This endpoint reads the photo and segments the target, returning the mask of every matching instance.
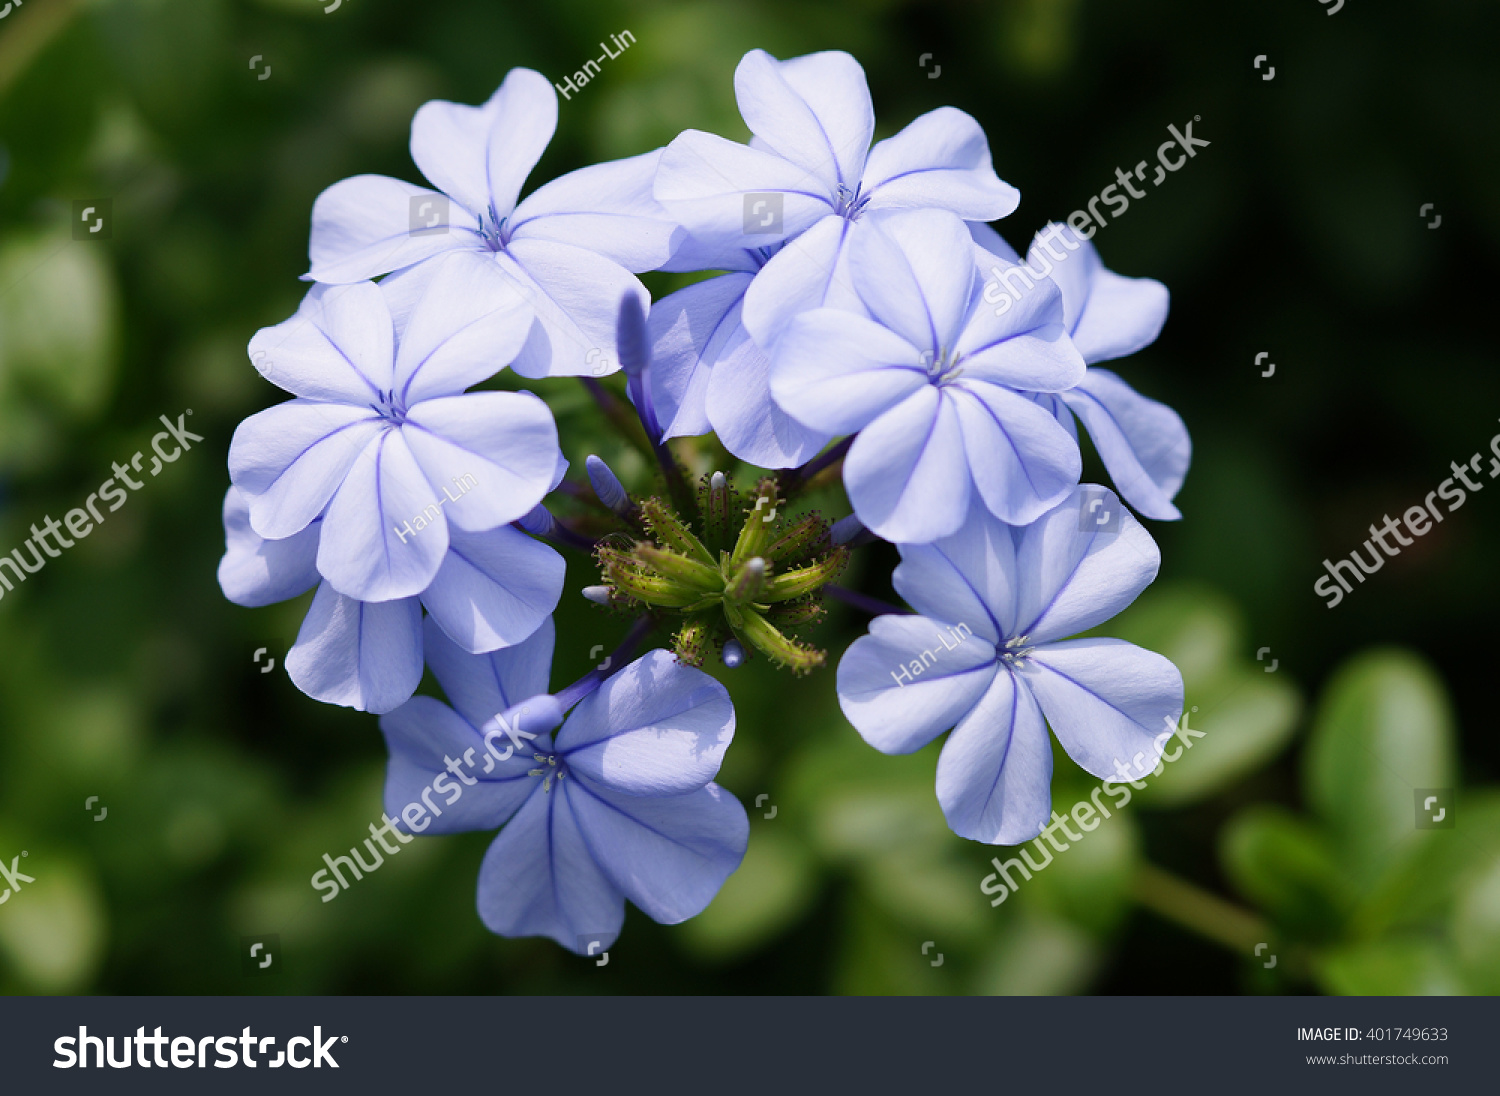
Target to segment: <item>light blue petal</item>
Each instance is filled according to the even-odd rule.
[[[1017,568],[1012,527],[992,516],[984,506],[972,506],[960,531],[927,545],[899,544],[902,561],[891,576],[894,587],[907,603],[927,617],[952,623],[967,623],[975,633],[997,646],[1016,634]]]
[[[231,487],[226,493],[222,510],[226,537],[226,551],[218,567],[218,579],[226,597],[237,604],[248,607],[264,606],[300,595],[315,586],[320,579],[315,565],[321,522],[316,520],[299,533],[281,540],[266,540],[251,530],[247,503],[238,489]]]
[[[592,780],[568,778],[566,794],[594,860],[619,891],[656,922],[675,925],[703,911],[744,858],[750,826],[744,808],[732,794],[713,783],[688,794],[666,797],[635,797],[596,785]]]
[[[555,550],[508,525],[480,533],[450,529],[450,548],[431,585],[421,595],[423,604],[445,633],[465,650],[477,654],[513,645],[529,637],[555,609],[564,587],[566,564]]]
[[[386,601],[420,594],[432,581],[448,549],[449,539],[439,493],[433,489],[412,454],[400,430],[387,430],[370,442],[351,468],[326,510],[318,556],[318,570],[341,594],[367,601]]]
[[[1040,277],[1048,277],[1060,290],[1064,306],[1065,322],[1070,334],[1075,332],[1081,315],[1087,308],[1096,278],[1104,269],[1095,245],[1080,237],[1069,227],[1053,222],[1039,230],[1029,247],[1026,266]]]
[[[1059,398],[1082,419],[1116,487],[1128,502],[1147,517],[1173,521],[1182,515],[1172,501],[1184,481],[1191,458],[1191,441],[1182,419],[1170,407],[1140,395],[1114,373],[1101,368],[1090,368],[1083,382],[1076,388],[1059,394]]]
[[[844,654],[837,671],[837,693],[844,714],[869,744],[890,755],[918,750],[962,718],[982,696],[996,672],[995,647],[976,635],[967,635],[946,623],[915,616],[885,615],[872,620],[869,635],[857,639]]]
[[[740,320],[740,305],[753,275],[744,273],[731,273],[697,282],[653,303],[648,319],[648,336],[652,345],[651,381],[653,402],[666,437],[696,436],[711,432],[706,405],[708,382],[712,369],[726,357],[754,350]]]
[[[340,286],[314,285],[290,320],[261,330],[250,340],[248,351],[253,366],[272,383],[302,398],[367,406],[391,387],[394,346],[390,313],[375,283],[362,282]]]
[[[972,310],[957,345],[965,378],[1031,391],[1060,391],[1080,383],[1087,369],[1082,356],[1067,336],[1061,294],[1049,278],[1032,279],[1029,267],[1003,267],[991,262],[984,281],[977,285]],[[1018,301],[1006,291],[1007,287],[1022,294]],[[1010,280],[996,279],[997,269]]]
[[[815,456],[830,441],[830,434],[809,428],[788,414],[773,398],[771,390],[771,363],[746,335],[738,351],[721,360],[710,375],[706,400],[708,413],[719,440],[734,457],[763,468],[785,468],[798,466]]]
[[[864,175],[864,193],[869,196],[871,209],[912,208],[928,207],[948,210],[969,221],[991,221],[1007,216],[1019,205],[1019,191],[999,179],[994,170],[985,133],[970,115],[946,105],[919,117],[894,136],[876,144],[870,152]]]
[[[239,423],[232,438],[227,459],[231,481],[246,496],[252,529],[268,539],[282,539],[301,531],[323,512],[366,447],[385,431],[387,424],[368,407],[294,399],[261,411]]]
[[[1021,262],[1020,256],[1010,244],[990,225],[983,221],[966,221],[973,241],[986,253],[977,256],[977,260],[982,270],[988,271],[988,256],[997,256],[1014,265]]]
[[[776,154],[695,130],[686,130],[663,150],[654,185],[654,196],[690,234],[717,247],[749,249],[764,247],[803,232],[832,211],[831,194],[820,180]]]
[[[1021,576],[1016,629],[1035,643],[1047,643],[1091,629],[1123,611],[1155,577],[1160,563],[1160,552],[1149,534],[1108,489],[1087,484],[1074,491],[1066,501],[1021,532],[1017,550],[1017,565]]]
[[[975,245],[964,222],[943,210],[923,209],[898,212],[872,221],[870,230],[855,234],[850,243],[850,258],[856,275],[855,288],[874,319],[930,355],[954,350],[967,312],[977,271],[972,260]]]
[[[674,272],[724,271],[754,273],[762,267],[769,253],[781,245],[746,247],[714,237],[704,237],[685,232],[674,239],[674,248],[671,258],[659,268],[663,271]]]
[[[856,60],[843,51],[827,51],[780,62],[763,50],[753,49],[744,55],[735,72],[736,97],[743,117],[761,145],[817,179],[825,192],[832,193],[841,185],[852,191],[861,178],[874,127],[874,110],[864,72]]]
[[[1166,658],[1118,639],[1076,639],[1042,646],[1033,653],[1022,672],[1065,751],[1086,771],[1101,778],[1138,779],[1152,771],[1183,710],[1183,686],[1180,671]]]
[[[943,746],[937,769],[937,794],[950,827],[960,836],[989,844],[1016,844],[1034,838],[1050,820],[1051,800],[1052,749],[1042,713],[1029,689],[1009,671],[997,673],[983,697],[956,727]]]
[[[831,215],[822,218],[805,232],[791,240],[767,262],[746,292],[742,321],[758,345],[774,353],[776,343],[790,321],[799,313],[823,306],[863,313],[864,309],[853,286],[847,246],[851,236],[865,230],[867,226]]]
[[[556,738],[557,748],[564,753],[569,767],[605,787],[629,796],[677,796],[703,787],[715,777],[734,732],[734,709],[725,687],[703,672],[682,665],[668,652],[654,649],[612,676],[574,708]]]
[[[986,507],[1001,520],[1017,525],[1028,524],[1066,498],[1081,476],[1082,464],[1078,446],[1053,416],[1032,401],[1007,388],[966,379],[946,388],[947,401],[955,407],[962,434],[962,444],[976,489]]]
[[[1165,286],[1151,278],[1125,278],[1106,269],[1093,243],[1078,236],[1070,227],[1049,225],[1039,232],[1029,251],[1029,264],[1038,270],[1052,265],[1052,277],[1062,292],[1068,329],[1085,360],[1090,364],[1130,355],[1154,341],[1164,323],[1171,298]],[[1050,232],[1051,247],[1041,238]],[[1055,261],[1058,254],[1064,255],[1063,261]]]
[[[475,215],[492,209],[502,219],[513,211],[520,188],[548,144],[556,128],[557,110],[556,94],[550,82],[538,72],[515,67],[484,106],[476,107],[436,100],[423,104],[412,120],[410,152],[425,178]]]
[[[528,237],[516,238],[495,257],[505,275],[512,278],[536,311],[536,321],[523,348],[511,367],[520,375],[532,379],[549,376],[597,376],[602,365],[608,374],[617,370],[619,362],[615,331],[621,299],[628,294],[637,298],[643,311],[649,307],[649,297],[639,280],[624,267],[601,254],[567,243]]]
[[[637,156],[598,164],[570,172],[540,187],[517,206],[511,222],[512,239],[530,238],[570,244],[596,252],[635,273],[661,268],[686,234],[651,194],[662,149]]]
[[[431,697],[415,697],[379,720],[390,755],[383,799],[385,813],[399,821],[411,806],[411,822],[402,822],[405,832],[434,835],[498,829],[521,805],[529,795],[540,791],[541,780],[527,774],[537,764],[532,754],[488,750],[479,730],[450,708]],[[502,761],[496,753],[507,754]]]
[[[473,251],[460,251],[434,259],[422,293],[402,330],[396,360],[394,385],[399,403],[406,408],[435,397],[455,395],[495,374],[521,351],[534,318],[534,311],[517,284],[503,274],[493,260]]]
[[[968,512],[971,479],[964,449],[965,438],[953,400],[945,397],[933,385],[924,385],[905,400],[876,419],[856,437],[844,465],[845,486],[856,513],[869,530],[895,543],[924,543],[958,530]]]
[[[1165,321],[1170,301],[1169,290],[1162,284],[1150,278],[1127,278],[1102,269],[1095,277],[1088,303],[1073,330],[1072,338],[1087,362],[1101,362],[1133,354],[1155,340]]]
[[[517,520],[539,503],[550,488],[559,460],[556,426],[548,406],[532,393],[483,391],[428,400],[411,409],[400,432],[441,506],[444,519],[457,528],[477,532]]]
[[[555,782],[550,793],[533,793],[493,842],[482,861],[476,898],[481,919],[492,932],[508,937],[547,936],[575,953],[586,954],[590,943],[598,943],[594,955],[609,948],[617,938],[624,919],[624,896],[595,862],[572,805],[574,780]]]
[[[837,309],[822,308],[796,316],[776,350],[770,374],[770,391],[778,406],[802,423],[829,435],[853,433],[867,426],[875,419],[931,385],[918,348],[898,334],[865,317]]]
[[[410,698],[422,676],[421,609],[416,597],[370,604],[340,595],[327,581],[320,585],[296,641],[286,658],[287,674],[300,690],[316,700],[380,714],[393,710]]]
[[[770,363],[742,325],[742,297],[753,276],[741,273],[708,279],[678,291],[654,305],[647,325],[654,347],[651,374],[654,403],[666,437],[694,436],[716,430],[720,441],[737,458],[764,468],[794,467],[813,457],[827,442],[829,436],[801,425],[774,402],[770,392]]]
[[[309,254],[311,266],[308,277],[320,282],[336,284],[355,283],[406,267],[446,251],[483,247],[478,220],[467,210],[433,190],[380,175],[360,175],[337,182],[320,193],[313,206]],[[447,231],[421,231],[430,222],[434,229],[446,223]]]
[[[547,692],[555,638],[554,624],[549,616],[524,642],[481,655],[466,652],[446,636],[435,620],[429,617],[424,626],[425,658],[452,706],[476,728],[484,731],[495,717]]]

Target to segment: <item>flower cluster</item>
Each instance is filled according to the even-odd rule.
[[[823,666],[827,655],[799,635],[832,595],[870,608],[870,599],[832,585],[852,552],[877,537],[895,543],[902,560],[892,580],[915,614],[884,605],[837,665],[838,698],[857,732],[885,753],[912,752],[952,727],[938,766],[937,796],[955,833],[981,842],[1019,843],[1050,819],[1051,727],[1066,753],[1091,774],[1113,778],[1119,757],[1157,757],[1160,726],[1181,714],[1182,679],[1166,659],[1113,639],[1068,639],[1114,616],[1154,578],[1160,559],[1152,539],[1109,489],[1081,484],[1080,420],[1124,499],[1147,518],[1172,519],[1191,450],[1180,418],[1096,365],[1150,344],[1166,318],[1165,287],[1105,270],[1092,244],[1058,224],[1039,232],[1025,263],[988,224],[1015,210],[1020,194],[995,174],[985,133],[967,113],[944,106],[873,146],[874,110],[861,66],[839,51],[780,61],[757,49],[741,60],[734,81],[750,144],[688,130],[663,149],[573,172],[520,196],[557,123],[556,92],[541,74],[517,68],[482,107],[431,101],[412,120],[411,155],[432,188],[367,174],[331,185],[313,206],[308,294],[296,314],[251,339],[250,360],[292,398],[244,421],[231,442],[221,587],[233,602],[260,606],[316,590],[286,669],[309,697],[379,714],[390,754],[386,807],[409,833],[500,829],[481,869],[477,898],[483,922],[502,936],[545,935],[582,954],[611,944],[622,926],[625,898],[662,923],[699,913],[742,860],[749,837],[744,807],[714,780],[736,725],[728,691],[700,668],[712,652],[730,669],[757,655],[800,673]],[[659,480],[634,494],[596,456],[572,484],[549,406],[530,392],[481,387],[506,368],[521,379],[578,376],[612,422],[659,460]],[[579,681],[550,693],[554,613],[565,581],[561,548],[591,552],[602,577],[584,596],[635,621],[623,648]],[[753,472],[683,467],[669,440],[710,433]],[[797,502],[811,489],[841,484],[853,513],[832,525]],[[650,270],[714,274],[653,302],[635,275]],[[543,501],[558,489],[598,505],[590,522],[554,516]],[[674,652],[634,649],[663,624],[675,627]],[[415,224],[417,206],[448,210],[442,233]],[[429,666],[449,702],[413,694]]]

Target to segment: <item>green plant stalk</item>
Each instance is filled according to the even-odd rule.
[[[1161,916],[1241,955],[1253,955],[1256,944],[1273,941],[1273,929],[1264,919],[1160,868],[1143,862],[1137,870],[1132,885],[1132,895],[1138,903]]]

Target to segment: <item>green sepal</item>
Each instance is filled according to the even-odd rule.
[[[645,573],[626,566],[615,565],[607,567],[606,578],[619,594],[646,604],[666,608],[685,608],[703,600],[703,593],[662,577]]]
[[[646,569],[696,592],[697,596],[722,593],[724,586],[722,575],[716,567],[711,567],[679,553],[662,549],[650,544],[638,544],[631,556]]]
[[[829,526],[823,519],[815,514],[808,514],[799,519],[768,547],[766,555],[772,562],[784,564],[798,562],[826,551],[828,547]]]
[[[712,630],[703,620],[689,620],[674,635],[674,652],[678,661],[685,665],[697,668],[703,664],[706,655],[713,642]]]
[[[757,556],[762,557],[767,556],[775,526],[775,514],[781,504],[777,494],[776,480],[767,477],[758,482],[754,497],[756,503],[746,510],[746,517],[731,557],[734,563],[739,564]]]
[[[717,567],[714,558],[687,526],[665,503],[655,498],[647,498],[640,503],[642,520],[658,544],[668,549],[710,568]]]
[[[800,675],[823,665],[826,660],[826,653],[786,636],[754,609],[746,608],[741,611],[742,622],[736,626],[736,631],[748,642],[777,664],[788,668]]]
[[[764,600],[771,602],[781,602],[812,594],[837,577],[847,564],[848,556],[847,548],[839,547],[812,564],[776,575],[767,585]]]

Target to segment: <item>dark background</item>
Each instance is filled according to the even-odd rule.
[[[30,0],[0,20],[0,549],[21,545],[30,523],[73,507],[186,407],[206,440],[0,605],[0,851],[38,877],[0,911],[0,991],[121,993],[870,992],[1317,992],[1354,987],[1314,963],[1264,974],[1261,962],[1133,903],[1129,869],[1142,856],[1230,902],[1257,904],[1226,863],[1224,827],[1255,803],[1308,807],[1299,774],[1314,706],[1340,663],[1376,644],[1414,651],[1452,700],[1459,785],[1494,783],[1500,762],[1492,705],[1495,582],[1484,552],[1500,530],[1500,490],[1479,493],[1331,611],[1312,590],[1325,557],[1347,556],[1388,513],[1398,518],[1500,432],[1491,287],[1500,226],[1496,5],[1348,3],[1332,18],[1317,0],[1206,5],[1182,2],[510,3],[280,0]],[[1063,219],[1188,122],[1211,145],[1094,238],[1111,269],[1165,282],[1173,308],[1160,340],[1116,369],[1141,391],[1178,409],[1195,441],[1179,524],[1148,523],[1164,554],[1156,596],[1223,628],[1239,678],[1260,673],[1253,652],[1270,647],[1287,713],[1266,721],[1267,755],[1184,801],[1154,805],[1029,894],[994,911],[976,890],[990,852],[947,833],[930,791],[935,752],[885,759],[862,744],[835,707],[831,670],[797,681],[756,664],[729,676],[740,727],[721,781],[751,807],[753,872],[694,923],[665,929],[633,911],[607,971],[540,941],[500,941],[479,925],[472,894],[486,834],[422,841],[327,906],[305,880],[378,821],[384,752],[374,717],[320,705],[295,691],[281,669],[307,600],[255,611],[231,606],[217,590],[225,452],[237,421],[280,398],[244,357],[250,335],[296,308],[313,198],[335,180],[369,171],[418,180],[406,148],[411,113],[430,97],[482,103],[514,65],[561,80],[626,28],[637,42],[559,108],[559,131],[526,189],[577,166],[661,146],[686,127],[745,137],[733,100],[733,66],[754,46],[780,57],[845,48],[866,67],[882,138],[943,103],[971,112],[987,130],[997,172],[1023,192],[1020,210],[997,227],[1019,248],[1049,219]],[[579,599],[589,561],[571,555],[553,686],[572,680],[624,630]],[[650,480],[571,382],[543,382],[574,465],[600,451],[638,488]],[[239,939],[272,932],[285,950],[276,978],[240,974]],[[73,201],[111,199],[111,239],[72,241]],[[817,638],[837,657],[864,619],[840,608]],[[895,555],[875,549],[850,581],[880,594]],[[1060,759],[1055,798],[1089,787]],[[81,806],[93,794],[110,810],[97,824]],[[917,950],[930,940],[948,956],[943,969]],[[251,654],[264,646],[278,667],[262,675]]]

